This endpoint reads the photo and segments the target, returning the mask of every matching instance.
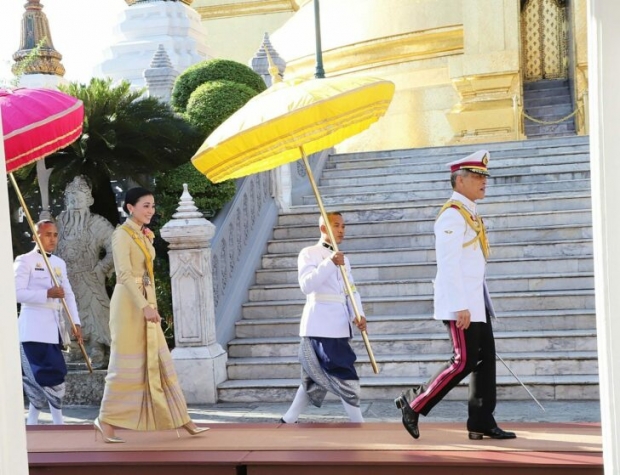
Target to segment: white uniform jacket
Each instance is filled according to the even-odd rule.
[[[495,316],[485,280],[485,272],[486,262],[479,241],[466,247],[462,246],[475,238],[476,234],[456,208],[448,208],[437,219],[434,226],[437,272],[434,284],[434,318],[438,320],[457,320],[455,311],[470,310],[472,322],[486,322],[485,305],[491,316]],[[476,207],[475,203],[459,193],[454,192],[450,199],[463,203],[466,210],[471,212],[472,216],[476,216]]]
[[[301,290],[306,296],[306,301],[303,311],[300,326],[300,337],[310,337],[347,338],[351,336],[351,323],[356,317],[346,292],[340,269],[330,259],[332,251],[320,243],[303,249],[298,256],[298,278]],[[353,294],[361,317],[364,316],[362,305],[359,293],[355,290]],[[345,265],[351,286],[355,289],[350,264],[345,255]]]
[[[36,250],[17,257],[14,263],[14,272],[17,302],[22,304],[18,322],[20,342],[59,343],[60,318],[66,318],[60,299],[47,299],[47,290],[53,286],[53,282],[43,258]],[[76,326],[80,324],[75,297],[68,279],[65,262],[57,256],[51,255],[49,259],[58,281],[64,290],[66,303]],[[70,327],[67,321],[67,329]]]

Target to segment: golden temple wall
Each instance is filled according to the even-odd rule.
[[[377,150],[523,139],[521,111],[522,102],[520,0],[320,0],[323,61],[326,76],[345,75],[368,75],[389,79],[396,84],[395,97],[385,117],[365,132],[338,146],[338,151]],[[246,63],[255,52],[264,31],[269,32],[273,47],[287,63],[284,78],[312,78],[315,72],[314,2],[310,0],[261,0],[248,1],[196,0],[193,5],[203,15],[212,47],[216,50],[231,50],[224,56]],[[569,0],[575,19],[575,97],[580,97],[587,88],[586,23],[585,0]],[[249,55],[242,61],[232,53],[242,51]],[[252,36],[251,53],[246,44]],[[227,47],[220,47],[220,41],[228,41]]]

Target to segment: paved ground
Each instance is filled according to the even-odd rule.
[[[544,411],[532,400],[526,401],[498,401],[495,417],[500,425],[504,422],[601,422],[599,401],[543,401]],[[288,403],[220,403],[211,405],[193,405],[188,408],[193,421],[208,423],[276,423],[288,408]],[[366,422],[400,422],[400,411],[396,409],[392,400],[370,400],[362,402],[362,410]],[[464,422],[467,414],[467,403],[458,401],[444,401],[435,407],[429,416],[421,419],[421,424],[428,422]],[[343,408],[339,402],[327,401],[322,408],[309,407],[300,419],[300,422],[348,422]],[[89,424],[98,414],[99,406],[66,406],[63,410],[66,424]],[[51,416],[47,413],[41,413],[40,423],[51,423]]]

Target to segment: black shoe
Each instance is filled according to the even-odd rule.
[[[515,433],[511,432],[505,431],[498,427],[496,427],[487,431],[480,432],[472,431],[469,432],[469,440],[482,440],[484,436],[493,439],[502,440],[509,439],[513,439],[517,437]]]
[[[402,411],[402,422],[404,426],[407,431],[414,439],[418,439],[420,435],[418,425],[419,413],[417,413],[411,408],[404,392],[403,394],[394,400],[396,407]]]

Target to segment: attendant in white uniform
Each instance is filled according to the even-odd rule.
[[[434,286],[434,318],[445,322],[453,348],[453,357],[430,380],[427,385],[404,392],[395,402],[402,413],[403,424],[412,437],[419,438],[418,418],[420,414],[427,415],[436,404],[453,388],[470,374],[467,429],[471,440],[480,440],[484,437],[496,439],[511,439],[516,437],[515,433],[505,431],[498,427],[493,415],[496,404],[496,361],[494,337],[490,319],[495,316],[485,280],[485,266],[490,251],[482,218],[478,216],[475,202],[485,196],[488,172],[487,167],[490,156],[488,151],[482,150],[447,165],[451,171],[451,183],[454,191],[450,199],[442,208],[434,225],[437,268]]]
[[[62,411],[62,400],[64,396],[67,369],[62,353],[63,344],[68,344],[68,334],[65,330],[65,316],[60,298],[65,298],[77,330],[76,338],[81,339],[80,323],[75,298],[68,279],[65,262],[51,253],[55,250],[58,240],[58,229],[52,221],[42,221],[36,224],[36,231],[60,286],[55,286],[42,255],[37,247],[30,252],[17,257],[14,263],[14,272],[17,302],[21,304],[18,326],[21,347],[24,390],[30,402],[27,424],[37,424],[40,412],[44,407],[49,406],[54,424],[63,424]]]
[[[353,322],[361,332],[366,330],[366,320],[363,314],[361,298],[355,289],[349,261],[342,252],[334,252],[325,223],[321,216],[319,223],[321,237],[318,243],[302,250],[298,258],[298,278],[301,290],[307,296],[301,319],[300,332],[301,341],[299,353],[302,383],[299,387],[294,400],[286,414],[280,420],[284,423],[295,423],[304,408],[311,403],[317,407],[321,406],[328,391],[340,397],[347,414],[352,422],[363,422],[360,406],[360,391],[359,378],[354,366],[357,357],[350,345]],[[337,244],[341,243],[345,235],[345,224],[341,213],[328,213],[328,220]],[[361,314],[361,321],[356,321],[352,305],[346,292],[345,285],[339,266],[345,266],[349,282],[353,288],[357,307]]]

